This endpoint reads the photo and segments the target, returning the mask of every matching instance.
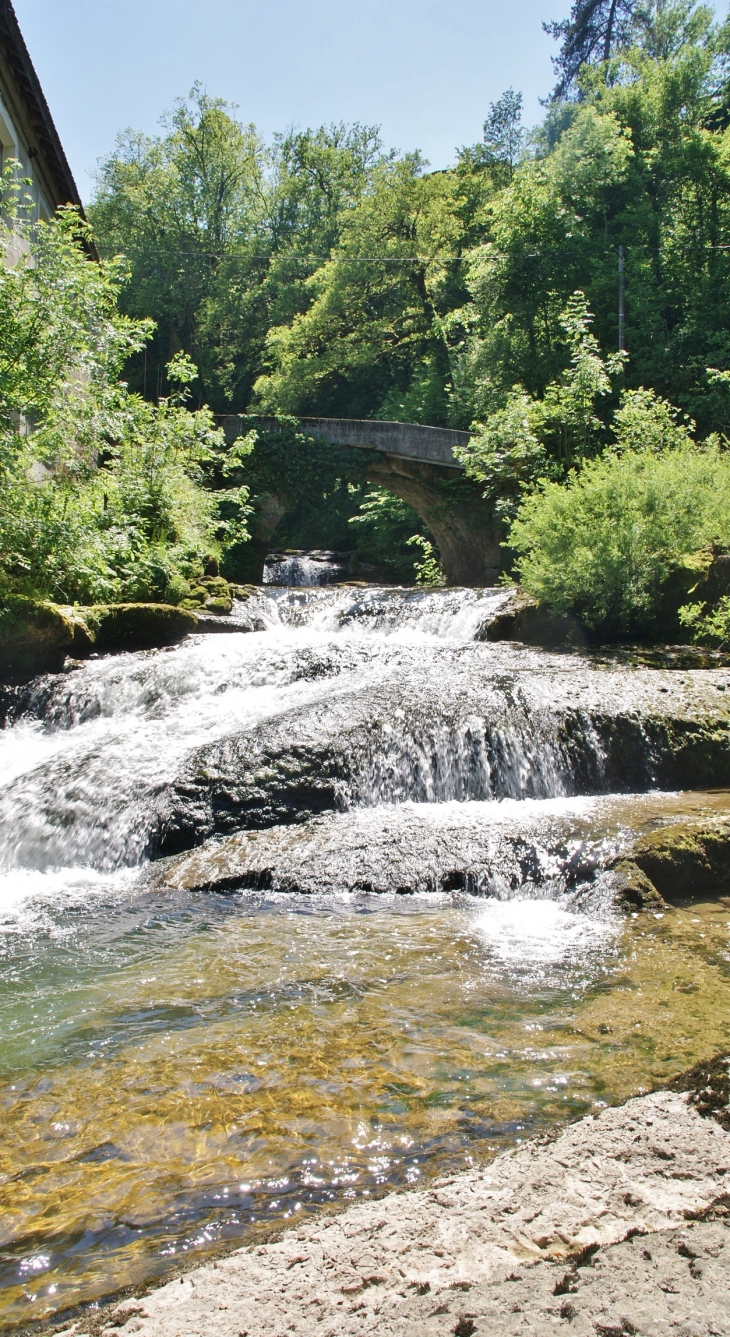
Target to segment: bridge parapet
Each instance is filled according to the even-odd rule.
[[[451,429],[391,421],[302,417],[297,419],[302,431],[308,435],[324,438],[333,444],[370,450],[458,471],[463,468],[453,454],[454,448],[466,445],[470,439],[470,433]],[[229,443],[252,428],[258,427],[263,431],[282,431],[282,424],[276,417],[260,415],[217,415],[216,421],[223,427]]]

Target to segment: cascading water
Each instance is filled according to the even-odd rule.
[[[730,1020],[727,909],[715,903],[627,922],[616,917],[605,867],[638,831],[726,807],[725,793],[671,792],[730,782],[727,671],[631,668],[625,658],[559,653],[479,639],[507,596],[502,590],[405,590],[292,586],[262,590],[233,609],[241,634],[195,636],[174,649],[102,658],[4,693],[0,756],[0,927],[2,931],[0,1086],[6,1127],[0,1174],[0,1315],[22,1323],[164,1273],[184,1254],[251,1237],[308,1211],[456,1168],[566,1116],[644,1086],[709,1051]]]
[[[264,564],[263,585],[299,587],[313,587],[331,585],[342,579],[345,568],[343,563],[337,560],[335,553],[322,551],[298,552],[278,554],[274,553],[268,555]]]

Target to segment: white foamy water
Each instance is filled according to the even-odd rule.
[[[425,637],[458,643],[468,639],[476,618],[483,620],[492,600],[470,590],[434,593],[336,590],[262,592],[235,611],[254,612],[267,631],[193,637],[174,649],[106,657],[40,684],[29,712],[0,734],[0,870],[8,876],[13,869],[44,871],[70,865],[101,869],[136,863],[144,856],[149,834],[146,798],[160,792],[195,750],[322,699],[381,680],[392,670],[398,645],[406,651]]]
[[[290,554],[271,554],[267,559],[264,567],[263,578],[264,585],[300,587],[313,587],[330,585],[342,578],[343,567],[332,552],[299,552]]]
[[[314,632],[331,633],[357,638],[387,637],[401,639],[404,643],[434,639],[461,642],[473,641],[482,626],[489,622],[510,595],[503,589],[464,589],[442,590],[338,586],[334,588],[282,589],[268,591],[265,601],[256,600],[255,611],[270,626],[305,627]],[[250,606],[241,604],[234,612],[243,617]]]
[[[552,801],[567,793],[565,761],[541,677],[541,667],[558,662],[546,651],[473,642],[505,597],[502,590],[408,590],[344,587],[261,591],[237,607],[234,616],[256,618],[266,631],[194,636],[173,649],[105,657],[30,685],[14,722],[0,733],[0,909],[40,896],[63,895],[63,887],[96,887],[96,878],[142,864],[154,849],[170,790],[200,772],[206,789],[209,749],[271,726],[275,761],[288,747],[325,750],[338,746],[329,719],[341,719],[343,730],[366,692],[358,756],[345,758],[355,776],[342,806],[436,800],[452,825],[461,811],[466,828],[480,819],[477,805],[452,800],[484,800],[511,794],[533,826],[534,810],[520,804],[533,793]],[[209,817],[195,815],[194,800],[184,845],[193,842]],[[580,826],[588,799],[569,799],[568,808]],[[583,744],[600,761],[600,746],[591,740],[588,721]],[[516,681],[528,669],[532,696],[527,699]],[[454,716],[437,714],[450,691]],[[264,793],[270,777],[265,763],[256,783]],[[476,697],[469,700],[475,669],[483,682]],[[558,664],[559,671],[572,671],[570,656]]]
[[[528,973],[533,981],[540,977],[549,978],[549,968],[569,961],[582,962],[586,967],[591,954],[603,954],[620,931],[618,923],[603,918],[595,919],[585,914],[573,913],[556,901],[514,898],[506,901],[498,900],[490,901],[485,908],[474,915],[472,929],[486,946],[489,959],[499,967],[509,967],[513,978],[515,969]]]

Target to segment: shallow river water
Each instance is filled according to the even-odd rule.
[[[591,672],[600,685],[611,665],[473,640],[503,596],[497,591],[452,591],[429,594],[325,589],[269,592],[258,597],[264,632],[195,637],[174,650],[102,659],[35,685],[12,705],[0,741],[2,844],[0,906],[0,1315],[3,1323],[23,1323],[171,1272],[224,1243],[246,1242],[309,1213],[474,1164],[549,1125],[640,1091],[726,1044],[730,1036],[730,900],[695,901],[666,914],[619,918],[601,893],[600,864],[634,834],[689,814],[727,810],[725,792],[582,793],[555,769],[535,797],[535,755],[520,782],[526,791],[501,800],[462,800],[463,774],[430,803],[379,804],[371,786],[365,801],[344,797],[339,811],[273,833],[283,852],[307,838],[308,895],[249,887],[223,895],[162,883],[149,875],[159,804],[199,748],[336,710],[347,716],[352,691],[384,702],[394,674],[405,674],[417,697],[422,674],[478,661],[487,675]],[[444,829],[491,842],[496,872],[488,886],[451,878],[433,890],[367,892],[351,870],[365,857],[393,867],[414,830],[425,855]],[[516,831],[530,854],[515,863]]]

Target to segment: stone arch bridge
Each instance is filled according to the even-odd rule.
[[[383,486],[409,504],[423,520],[438,545],[449,585],[494,585],[504,564],[500,544],[503,533],[478,486],[468,481],[452,451],[468,442],[470,433],[444,428],[388,421],[304,417],[297,420],[302,433],[338,446],[360,448],[370,453],[366,466],[368,481]],[[288,505],[284,499],[272,493],[260,497],[251,526],[256,562],[261,568],[273,534]],[[284,430],[277,417],[244,415],[217,415],[229,445],[254,427],[264,431]],[[461,480],[459,488],[446,485],[456,479]]]

